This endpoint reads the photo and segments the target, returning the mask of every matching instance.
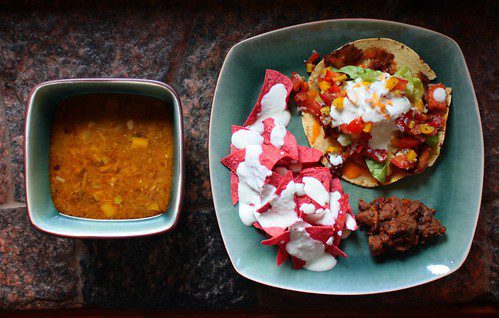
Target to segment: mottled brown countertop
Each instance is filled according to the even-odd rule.
[[[359,308],[371,308],[389,305],[400,307],[409,306],[496,302],[498,294],[497,278],[498,266],[498,145],[497,23],[495,14],[499,11],[498,3],[477,1],[470,5],[453,2],[435,4],[401,1],[319,1],[290,1],[227,3],[213,1],[166,3],[155,1],[134,5],[123,1],[104,4],[82,1],[71,4],[61,1],[35,5],[14,0],[10,3],[0,2],[0,308],[13,309],[91,307],[160,309],[165,308],[300,308],[305,302],[309,308],[322,309],[344,308],[354,300]],[[237,42],[260,33],[303,22],[346,17],[360,17],[386,19],[422,26],[450,36],[461,46],[469,66],[479,103],[485,139],[486,173],[479,223],[468,259],[458,271],[438,281],[406,290],[378,295],[351,297],[311,295],[271,288],[244,279],[235,272],[224,249],[214,214],[208,175],[207,144],[210,108],[217,76],[227,51]],[[78,77],[129,77],[153,79],[170,83],[177,89],[182,100],[186,131],[186,179],[188,191],[180,224],[175,231],[154,237],[123,240],[77,240],[56,238],[33,230],[27,219],[23,181],[23,131],[25,106],[30,89],[38,83],[48,80]]]

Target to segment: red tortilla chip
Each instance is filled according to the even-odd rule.
[[[231,170],[231,176],[230,180],[231,186],[231,190],[232,204],[235,205],[238,201],[239,200],[238,193],[238,189],[239,179],[237,175],[233,172]]]
[[[293,268],[296,270],[301,269],[306,263],[305,261],[301,260],[301,259],[294,256],[290,257],[292,258]]]
[[[349,257],[340,249],[335,245],[334,244],[332,245],[325,244],[325,248],[326,252],[336,257],[340,257],[339,256],[347,258]],[[338,241],[339,243],[339,240]]]
[[[286,129],[286,134],[283,140],[284,142],[280,149],[286,152],[292,160],[299,161],[299,156],[298,145],[295,137]],[[264,143],[271,145],[271,135],[272,131],[276,124],[274,118],[267,118],[262,122],[264,126],[264,131],[261,136],[264,138]],[[276,123],[279,125],[281,125],[280,123]]]
[[[266,167],[270,170],[272,170],[276,163],[286,156],[286,153],[275,147],[270,145],[261,145],[262,149],[262,153],[260,154],[259,159],[261,164]],[[240,149],[233,152],[228,156],[222,159],[221,162],[228,168],[232,171],[236,173],[237,172],[237,168],[241,162],[244,162],[247,149],[245,149]]]
[[[283,263],[289,258],[289,254],[286,249],[286,246],[284,245],[280,245],[278,251],[276,259],[277,266],[279,266]]]
[[[290,232],[288,231],[286,231],[281,234],[282,235],[277,236],[264,240],[261,241],[261,244],[264,245],[270,246],[271,245],[286,245],[290,240]]]
[[[292,171],[288,171],[284,177],[282,177],[280,182],[277,188],[276,189],[275,194],[278,196],[284,191],[289,183],[293,180],[293,176],[291,172]],[[271,208],[271,204],[273,200],[271,200],[265,204],[256,211],[259,213],[263,213]]]
[[[298,145],[299,157],[299,162],[306,164],[315,163],[319,162],[322,156],[322,151],[319,150],[314,148],[309,148],[304,146]]]
[[[313,226],[305,228],[308,233],[312,239],[320,241],[325,244],[325,243],[330,237],[334,235],[335,231],[334,227],[332,226]]]
[[[260,94],[254,107],[252,111],[243,126],[248,126],[254,123],[258,118],[261,111],[261,101],[263,97],[267,94],[274,85],[279,84],[283,84],[287,91],[286,104],[290,93],[293,87],[292,81],[286,76],[274,70],[267,69],[266,71],[264,80]]]

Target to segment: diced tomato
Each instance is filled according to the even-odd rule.
[[[422,143],[422,141],[416,138],[404,137],[403,137],[399,140],[398,145],[398,149],[413,149]]]
[[[337,74],[339,73],[336,73],[328,69],[327,68],[326,73],[323,79],[326,81],[330,82],[334,82],[334,78],[339,75]]]
[[[413,111],[411,110],[402,116],[398,118],[397,117],[396,123],[397,127],[403,132],[410,130],[408,126],[408,124],[413,116]]]
[[[431,116],[430,115],[430,120],[426,123],[429,123],[427,124],[435,128],[437,128],[442,127],[445,122],[444,118],[440,115],[439,114],[435,114]]]
[[[341,87],[334,84],[328,89],[328,92],[333,93],[337,93],[341,91]]]
[[[438,102],[435,100],[433,95],[435,90],[438,88],[441,88],[445,90],[445,86],[441,83],[439,83],[439,84],[431,86],[428,90],[426,96],[427,105],[429,110],[432,111],[445,111],[447,107],[446,101],[440,102]]]
[[[298,104],[299,106],[303,108],[302,111],[308,112],[315,116],[319,121],[322,116],[321,110],[321,106],[316,101],[309,97],[310,98],[306,98],[303,102]]]
[[[303,102],[308,98],[308,92],[303,90],[295,94],[294,98],[297,104],[299,104],[299,105]]]
[[[428,147],[424,149],[419,156],[417,163],[417,166],[414,172],[417,173],[419,173],[423,171],[428,167],[430,154],[431,153],[431,149],[432,148]]]
[[[418,112],[416,112],[414,116],[414,120],[419,123],[423,123],[427,121],[429,117],[428,116],[428,115]]]
[[[303,80],[300,75],[299,75],[295,72],[293,72],[291,78],[293,85],[293,91],[298,91],[301,87],[303,83]]]
[[[414,164],[415,163],[411,163],[407,158],[405,154],[399,154],[390,160],[390,162],[399,168],[407,170],[412,168]]]
[[[330,106],[334,98],[332,94],[329,92],[324,92],[319,94],[321,98],[327,106]]]
[[[395,90],[399,90],[401,91],[405,89],[407,85],[408,81],[404,79],[400,78],[397,77],[397,84],[395,85],[393,89]]]
[[[360,134],[363,130],[364,128],[364,124],[362,120],[357,118],[357,119],[352,120],[346,127],[346,129],[349,133],[354,134]]]
[[[307,64],[309,63],[313,63],[319,58],[319,54],[314,50],[309,58],[306,62]]]
[[[367,148],[365,152],[365,155],[375,161],[380,163],[385,162],[388,156],[388,151],[383,149],[377,149]]]

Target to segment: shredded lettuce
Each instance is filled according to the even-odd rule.
[[[408,81],[405,91],[406,95],[413,101],[416,101],[422,99],[424,91],[423,85],[420,79],[416,77],[412,77],[410,69],[406,66],[397,71],[394,76],[402,78]]]
[[[369,82],[374,82],[382,73],[382,72],[370,69],[363,68],[358,66],[345,66],[337,70],[333,70],[333,71],[347,74],[351,79],[355,79],[360,78],[364,81]]]
[[[379,163],[371,159],[367,158],[365,159],[366,163],[369,170],[375,179],[382,183],[385,182],[387,173],[388,171],[388,159],[387,161],[383,163]]]

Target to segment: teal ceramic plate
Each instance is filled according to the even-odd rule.
[[[314,22],[290,27],[263,34],[240,42],[230,50],[222,67],[214,98],[211,117],[209,148],[211,182],[216,213],[225,246],[236,271],[246,278],[268,285],[298,291],[326,294],[370,294],[404,289],[432,281],[456,271],[463,263],[470,249],[478,217],[482,190],[484,160],[482,132],[477,102],[467,66],[458,44],[447,36],[422,28],[394,22],[360,19],[349,19]],[[250,113],[259,93],[266,68],[275,69],[289,76],[295,70],[305,75],[303,60],[315,49],[322,55],[352,40],[371,37],[388,37],[406,44],[420,54],[436,73],[438,80],[453,88],[453,96],[446,140],[437,164],[419,175],[404,179],[392,185],[374,189],[362,188],[342,181],[345,191],[350,194],[352,207],[356,212],[358,199],[371,200],[379,196],[394,196],[420,200],[437,211],[436,215],[447,228],[446,236],[428,245],[399,256],[377,259],[371,257],[364,232],[358,231],[342,242],[341,247],[350,257],[339,259],[338,264],[333,270],[325,272],[294,271],[289,261],[278,268],[275,263],[277,248],[259,245],[264,235],[253,228],[244,226],[239,219],[237,206],[231,206],[229,172],[219,161],[229,153],[232,123],[241,125]],[[301,124],[301,119],[292,106],[293,112],[292,120],[288,128],[297,138],[299,143],[308,146]]]

